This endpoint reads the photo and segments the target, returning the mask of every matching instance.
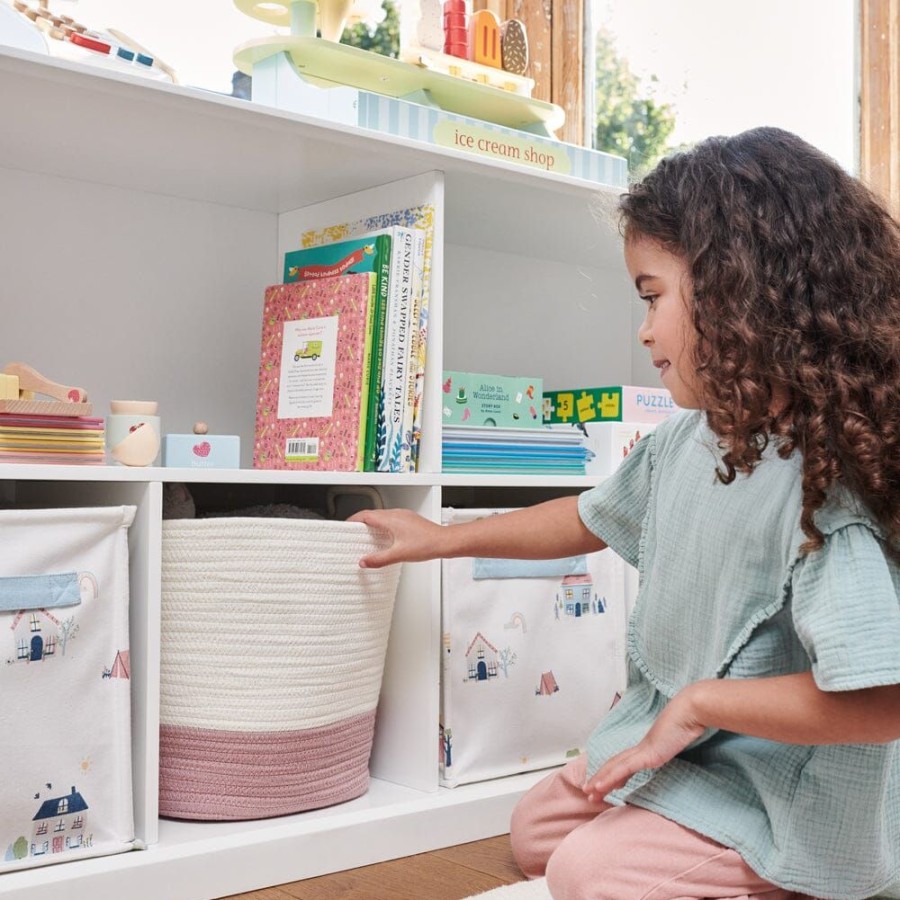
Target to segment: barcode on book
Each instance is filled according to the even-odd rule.
[[[317,461],[319,456],[319,438],[306,438],[304,439],[289,439],[286,441],[285,460],[289,462],[308,462]]]

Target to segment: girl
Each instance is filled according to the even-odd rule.
[[[553,898],[786,898],[794,894],[855,900],[877,894],[900,877],[900,446],[900,229],[871,194],[825,156],[789,132],[764,127],[731,138],[715,138],[665,160],[621,199],[626,264],[647,311],[638,335],[681,411],[637,444],[613,477],[586,493],[462,525],[442,527],[403,510],[363,512],[356,519],[391,533],[391,548],[361,560],[363,567],[462,555],[553,559],[610,547],[640,572],[640,590],[628,631],[629,683],[624,696],[589,738],[587,754],[545,778],[524,797],[512,815],[511,838],[516,861],[530,878],[545,874]]]

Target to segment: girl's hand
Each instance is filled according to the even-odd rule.
[[[435,558],[440,555],[440,541],[445,530],[442,526],[428,520],[407,509],[388,509],[386,510],[364,510],[353,515],[347,521],[362,523],[370,527],[388,532],[392,540],[391,544],[386,550],[361,558],[358,565],[363,568],[379,568],[392,564],[408,561],[421,561]]]
[[[658,768],[673,758],[703,734],[705,727],[697,719],[693,706],[691,688],[689,687],[675,696],[667,705],[644,737],[637,745],[610,758],[583,786],[583,790],[590,802],[599,803],[611,791],[622,786],[638,771]]]

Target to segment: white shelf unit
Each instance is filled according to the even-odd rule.
[[[371,791],[351,804],[276,819],[241,823],[185,823],[157,818],[160,547],[163,483],[182,480],[222,502],[281,500],[315,504],[329,485],[373,485],[387,500],[438,520],[442,505],[515,505],[585,489],[595,478],[440,474],[440,371],[450,369],[542,376],[547,387],[656,382],[654,374],[635,350],[636,317],[615,227],[595,214],[614,205],[616,190],[281,111],[206,92],[162,85],[5,48],[0,51],[0,275],[0,362],[26,360],[52,379],[85,386],[100,416],[113,398],[158,399],[165,432],[188,432],[196,418],[242,438],[242,470],[0,465],[0,503],[14,506],[136,504],[139,511],[130,535],[136,831],[146,850],[0,875],[0,894],[25,900],[64,896],[140,900],[212,898],[504,833],[515,801],[539,776],[531,774],[448,790],[438,788],[437,753],[440,629],[440,563],[408,565],[401,579],[376,730]],[[250,468],[263,288],[279,280],[279,232],[319,203],[353,211],[373,197],[400,207],[407,192],[425,184],[438,204],[421,472],[407,476],[256,471]]]

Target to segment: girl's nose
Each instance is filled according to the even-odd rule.
[[[638,330],[637,335],[639,342],[644,346],[649,346],[652,341],[651,330],[649,327],[647,317],[645,316]]]

